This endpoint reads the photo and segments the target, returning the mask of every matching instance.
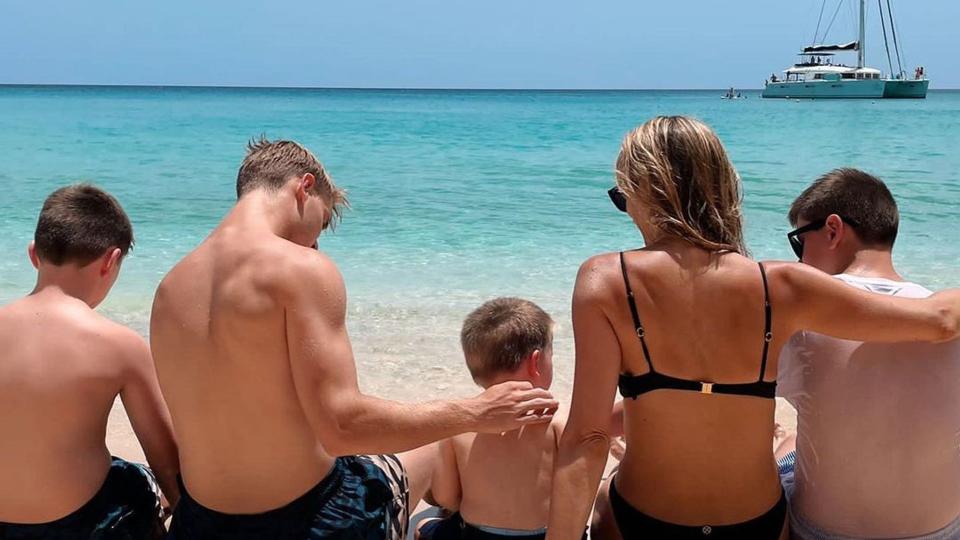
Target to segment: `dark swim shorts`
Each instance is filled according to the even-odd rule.
[[[38,524],[18,524],[0,523],[0,540],[158,540],[164,537],[159,490],[152,474],[146,467],[114,457],[106,479],[94,497],[80,508],[67,516],[48,523]]]
[[[372,540],[403,540],[406,535],[409,513],[409,497],[407,477],[399,460],[393,455],[376,456],[352,456],[337,459],[330,473],[317,485],[305,494],[283,507],[258,514],[227,514],[204,507],[190,496],[181,482],[181,499],[175,511],[168,536],[168,540],[242,540],[247,539],[286,540],[339,539]]]
[[[458,512],[448,517],[430,521],[420,526],[419,536],[420,540],[544,540],[546,533],[545,529],[540,531],[524,531],[486,527],[480,527],[466,523]],[[585,533],[583,539],[587,540]]]

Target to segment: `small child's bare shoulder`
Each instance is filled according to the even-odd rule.
[[[559,448],[559,444],[566,424],[567,418],[566,414],[560,414],[559,410],[549,425],[548,431],[553,437],[555,448]]]

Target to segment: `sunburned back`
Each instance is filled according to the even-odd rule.
[[[316,439],[299,402],[289,366],[283,305],[277,295],[285,266],[298,248],[274,236],[253,237],[235,229],[221,228],[173,269],[158,289],[152,320],[152,344],[162,389],[172,414],[180,448],[182,473],[188,492],[204,506],[230,513],[255,513],[282,506],[310,489],[327,473],[333,461]]]
[[[708,386],[702,392],[667,389],[654,390],[625,401],[625,427],[627,451],[618,476],[618,491],[638,510],[668,522],[693,525],[739,523],[762,514],[775,504],[781,493],[771,450],[774,400],[757,397],[711,393]],[[653,367],[659,373],[673,377],[710,383],[755,383],[760,379],[765,326],[764,291],[758,264],[735,254],[715,256],[691,249],[680,262],[664,252],[626,253],[627,273],[635,295]],[[617,255],[612,255],[611,275],[606,281],[616,292],[608,314],[622,349],[621,372],[638,375],[649,371],[629,309]],[[772,305],[772,337],[764,381],[776,380],[776,355],[784,336],[777,330],[776,305]]]
[[[536,530],[546,526],[548,516],[553,462],[559,438],[558,425],[552,424],[544,426],[531,426],[523,430],[500,435],[482,434],[465,434],[453,438],[462,491],[460,511],[465,521],[471,524],[522,530]]]
[[[46,298],[41,293],[0,309],[0,466],[0,522],[38,523],[51,521],[75,511],[92,497],[103,483],[110,465],[110,456],[104,441],[109,411],[122,385],[122,357],[105,336],[110,334],[113,324],[91,310],[79,300]]]

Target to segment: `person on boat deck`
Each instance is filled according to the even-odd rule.
[[[699,538],[774,539],[787,537],[786,500],[773,456],[774,404],[777,359],[783,343],[798,330],[809,329],[851,339],[893,341],[954,339],[960,334],[960,289],[921,299],[887,298],[850,287],[813,268],[797,263],[757,263],[747,258],[743,240],[740,180],[719,139],[707,125],[687,117],[656,117],[627,135],[616,163],[616,187],[609,192],[618,209],[627,212],[647,244],[642,250],[593,256],[581,266],[574,289],[572,310],[576,357],[572,407],[557,454],[547,534],[548,540],[576,540],[590,511],[609,448],[609,415],[618,386],[624,398],[625,456],[608,492],[612,529],[625,538]]]
[[[499,432],[550,421],[557,404],[548,391],[518,381],[495,386],[474,398],[405,405],[361,393],[345,320],[347,300],[343,279],[334,262],[318,249],[318,236],[336,221],[347,201],[314,154],[294,141],[252,141],[237,175],[237,203],[212,233],[168,273],[157,290],[151,318],[151,340],[161,387],[169,405],[180,446],[182,499],[173,516],[169,538],[210,540],[339,538],[400,540],[406,536],[408,513],[428,488],[437,452],[435,441],[468,431]]]
[[[547,525],[554,457],[563,427],[560,419],[555,417],[554,422],[499,434],[462,434],[441,442],[440,463],[434,471],[431,494],[435,503],[455,513],[446,519],[431,518],[421,521],[417,531],[419,540],[488,539],[505,538],[534,540],[543,539]],[[516,298],[499,298],[486,302],[468,315],[462,327],[461,342],[467,366],[475,383],[484,388],[505,381],[528,381],[536,387],[550,389],[553,377],[553,322],[549,315],[533,302]],[[611,419],[611,432],[619,434],[622,430],[622,406],[617,405]]]
[[[881,344],[839,340],[805,331],[793,337],[782,349],[779,362],[778,395],[786,397],[799,413],[795,470],[786,472],[783,479],[791,505],[791,526],[793,539],[900,538],[960,539],[960,457],[956,440],[960,429],[960,395],[955,386],[960,377],[960,344]],[[819,178],[794,201],[789,213],[792,245],[801,261],[832,275],[845,284],[883,296],[923,298],[932,293],[924,287],[907,281],[895,270],[891,252],[898,233],[899,214],[895,200],[883,181],[857,169],[837,169]]]
[[[31,294],[0,309],[0,538],[14,540],[66,538],[122,538],[132,540],[158,539],[164,535],[158,483],[170,504],[177,504],[178,490],[175,479],[179,466],[170,418],[159,389],[149,349],[139,334],[93,311],[110,292],[134,240],[131,223],[116,199],[91,185],[74,185],[55,190],[44,202],[28,253],[37,271],[37,283]],[[111,456],[105,442],[108,417],[118,395],[152,470]]]

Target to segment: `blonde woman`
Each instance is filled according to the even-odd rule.
[[[645,249],[594,256],[581,266],[573,297],[576,368],[571,415],[561,441],[552,493],[548,538],[573,540],[581,535],[600,480],[609,446],[609,414],[618,386],[625,399],[626,453],[608,494],[615,525],[623,538],[701,538],[774,539],[787,537],[786,504],[771,450],[777,358],[783,343],[798,330],[807,329],[838,337],[868,341],[949,340],[960,332],[960,291],[948,291],[920,301],[874,295],[850,287],[812,268],[793,263],[758,263],[749,259],[743,241],[740,180],[719,139],[707,125],[686,117],[655,117],[626,136],[616,166],[616,186],[610,194],[618,208],[629,215],[645,239]]]

